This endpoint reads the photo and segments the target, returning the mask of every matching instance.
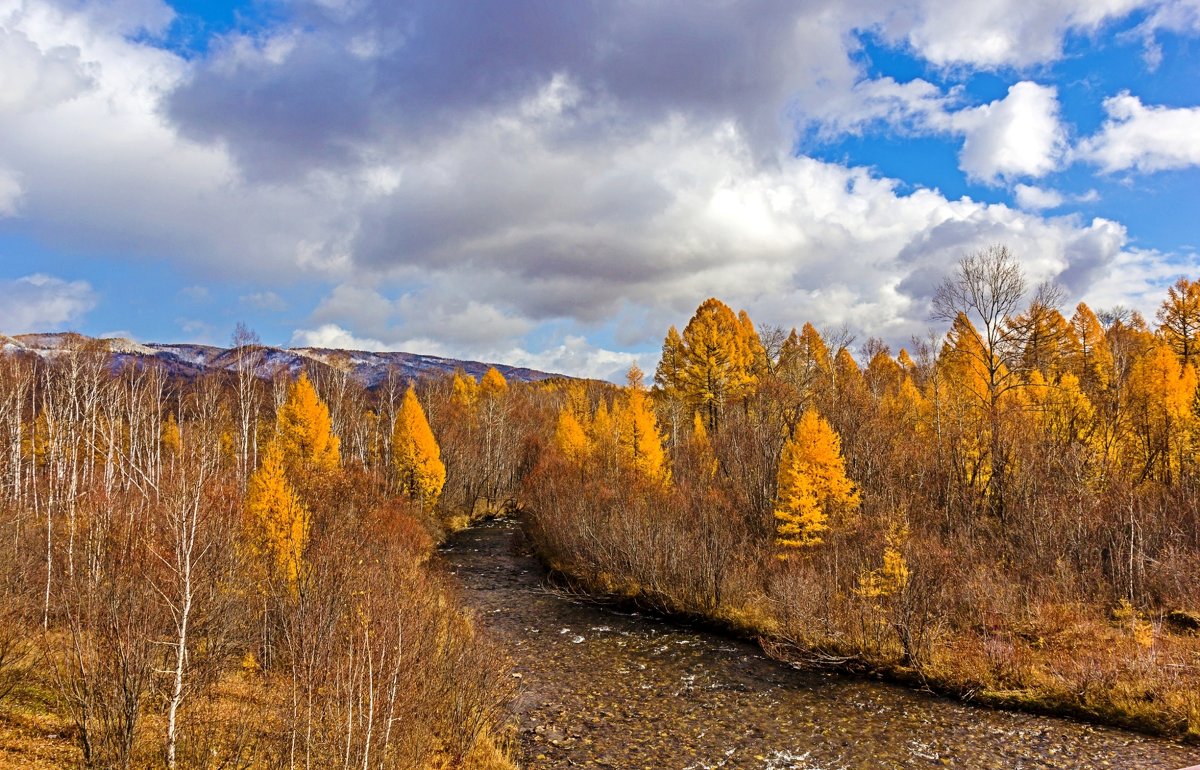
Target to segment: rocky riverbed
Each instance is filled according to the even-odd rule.
[[[466,603],[477,612],[480,624],[505,644],[514,660],[520,692],[512,707],[518,724],[519,758],[525,768],[591,768],[699,770],[703,768],[757,768],[763,770],[827,770],[867,768],[1106,768],[1175,770],[1200,763],[1200,749],[1127,732],[1060,719],[976,708],[890,685],[838,675],[796,671],[765,657],[755,645],[643,614],[614,609],[553,589],[514,521],[498,520],[478,525],[455,536],[441,551],[442,563],[460,582]]]

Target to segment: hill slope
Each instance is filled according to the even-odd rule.
[[[282,348],[256,345],[257,375],[267,378],[283,370],[293,374],[313,363],[336,367],[348,367],[357,381],[367,387],[373,387],[384,381],[391,369],[404,378],[417,378],[425,375],[452,372],[459,369],[478,378],[493,366],[510,381],[529,382],[565,376],[521,367],[401,352],[375,352],[318,348]],[[123,338],[95,339],[72,333],[0,335],[0,353],[29,353],[48,358],[63,355],[82,348],[97,347],[111,352],[117,365],[130,361],[158,361],[173,375],[187,377],[216,369],[231,370],[236,364],[236,351],[232,349],[192,344],[137,343]]]

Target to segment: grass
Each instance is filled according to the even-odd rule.
[[[71,736],[72,726],[54,712],[52,694],[36,680],[22,682],[0,705],[0,767],[38,770],[68,767],[77,762],[79,752]]]

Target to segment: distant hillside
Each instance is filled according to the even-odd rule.
[[[374,352],[317,348],[283,348],[255,346],[260,354],[256,373],[265,378],[284,370],[294,374],[313,363],[338,367],[349,366],[356,380],[367,387],[374,387],[383,381],[392,368],[405,378],[417,378],[424,375],[462,371],[478,378],[493,366],[510,381],[530,382],[565,376],[521,367],[400,352]],[[0,353],[27,352],[47,358],[63,355],[88,344],[103,345],[114,357],[114,363],[118,366],[128,361],[159,361],[173,375],[188,377],[215,369],[233,369],[236,354],[233,349],[191,344],[138,343],[122,338],[95,339],[72,333],[48,333],[7,336],[0,335]]]

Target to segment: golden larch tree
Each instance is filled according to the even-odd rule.
[[[683,379],[683,371],[685,366],[683,341],[676,327],[672,325],[669,329],[663,343],[660,360],[655,371],[654,382],[657,389],[668,399],[677,399],[682,397],[680,390]]]
[[[1175,284],[1168,289],[1168,295],[1156,315],[1159,325],[1159,333],[1184,364],[1196,365],[1200,356],[1200,282],[1193,282],[1181,277]]]
[[[560,411],[555,433],[555,443],[561,453],[570,461],[577,464],[582,464],[590,452],[590,441],[580,421],[569,408],[565,407]]]
[[[1080,302],[1069,323],[1075,336],[1074,356],[1072,367],[1082,386],[1090,393],[1097,393],[1108,388],[1114,377],[1114,362],[1105,331],[1098,318],[1087,304]]]
[[[452,388],[451,399],[453,403],[461,408],[469,410],[474,407],[479,393],[479,385],[474,378],[459,371],[455,371],[452,381]]]
[[[401,491],[420,503],[425,509],[435,505],[445,483],[446,471],[440,456],[440,450],[414,389],[411,383],[403,398],[397,414],[392,436],[393,461]]]
[[[728,306],[713,297],[701,304],[685,328],[681,338],[683,349],[683,366],[679,373],[678,388],[691,403],[703,412],[709,431],[717,429],[720,412],[727,404],[747,395],[756,380],[754,372],[754,350],[749,338],[754,331],[747,315],[741,322]]]
[[[246,527],[251,554],[269,558],[277,574],[294,587],[302,574],[303,555],[308,541],[310,516],[288,479],[284,461],[284,451],[280,443],[274,440],[268,443],[260,465],[251,476],[248,483],[246,505]]]
[[[1193,438],[1196,432],[1197,418],[1192,408],[1197,390],[1197,373],[1191,365],[1181,365],[1174,348],[1164,342],[1159,343],[1137,359],[1132,368],[1127,386],[1132,430],[1133,455],[1142,465],[1141,475],[1169,483],[1183,470],[1192,466],[1194,452]]]
[[[846,475],[839,437],[829,424],[810,408],[803,414],[792,435],[784,444],[778,470],[776,503],[774,513],[777,524],[776,545],[786,550],[806,547],[820,543],[831,516],[852,514],[859,507],[860,495]]]
[[[502,374],[496,368],[490,367],[481,379],[479,386],[479,393],[485,397],[490,396],[497,397],[502,395],[508,390],[508,383]]]
[[[653,483],[661,483],[667,481],[669,477],[663,446],[663,437],[659,431],[656,417],[650,405],[642,382],[643,374],[638,367],[632,366],[628,373],[628,385],[624,401],[616,415],[619,454],[623,462]]]
[[[289,386],[286,400],[276,414],[276,440],[282,453],[282,461],[290,474],[305,474],[313,472],[328,472],[338,469],[340,462],[340,440],[333,432],[328,406],[320,399],[307,375],[303,373]]]

